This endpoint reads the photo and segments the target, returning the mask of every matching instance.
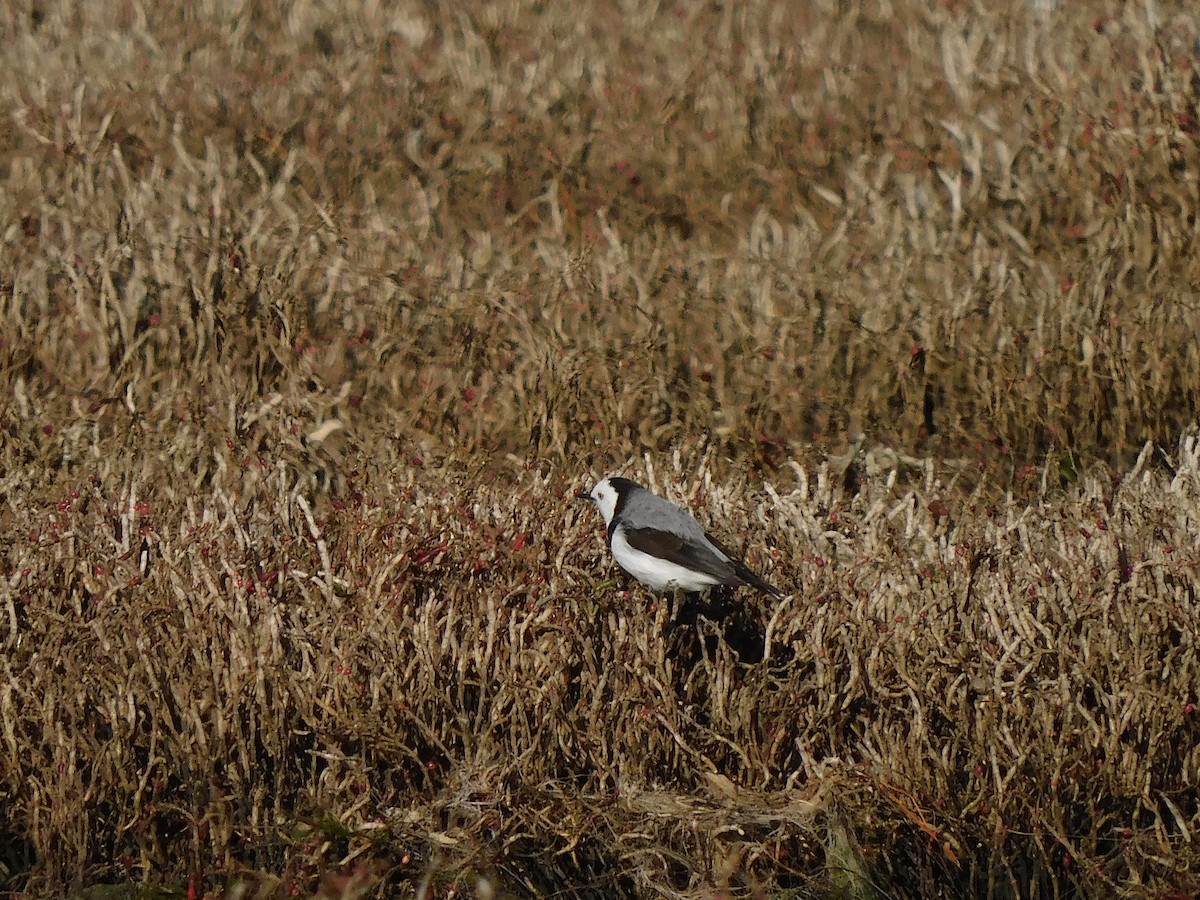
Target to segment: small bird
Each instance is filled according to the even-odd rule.
[[[784,595],[752,571],[704,529],[691,514],[627,478],[609,477],[600,481],[591,492],[580,491],[575,496],[593,501],[604,517],[613,556],[624,570],[656,592],[676,590],[695,593],[717,586],[750,586],[778,598]]]

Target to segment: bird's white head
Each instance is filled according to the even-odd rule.
[[[592,501],[597,507],[603,516],[606,526],[610,524],[618,503],[618,491],[608,477],[598,482],[591,492],[580,492],[578,496]]]

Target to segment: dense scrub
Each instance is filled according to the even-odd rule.
[[[420,4],[151,5],[10,4],[0,11],[0,185],[0,889],[52,896],[68,887],[127,881],[215,895],[462,893],[703,896],[754,891],[895,896],[1181,894],[1198,892],[1197,449],[1196,15],[1183,5],[997,3],[986,9],[908,0],[891,4],[468,4],[451,13]],[[779,605],[746,594],[734,615],[714,624],[626,583],[608,558],[595,515],[570,493],[616,467],[686,504],[791,594]]]

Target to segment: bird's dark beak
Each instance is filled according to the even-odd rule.
[[[578,499],[582,499],[591,500],[592,498],[590,493],[584,490],[581,490],[576,492],[574,496]]]

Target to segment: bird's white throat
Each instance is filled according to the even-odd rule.
[[[597,484],[590,494],[592,498],[603,517],[606,526],[610,525],[615,513],[618,500],[618,493],[606,477]]]

